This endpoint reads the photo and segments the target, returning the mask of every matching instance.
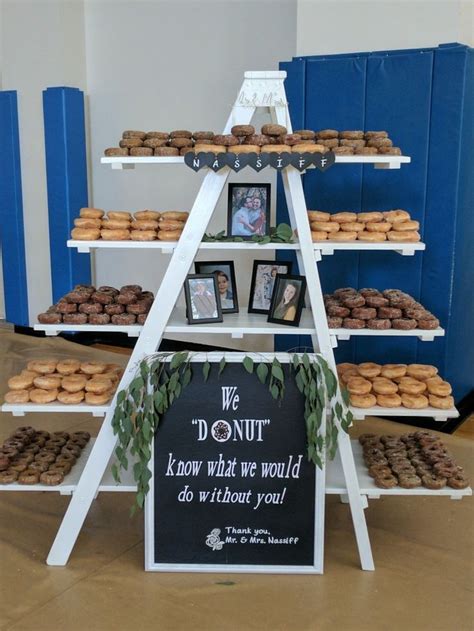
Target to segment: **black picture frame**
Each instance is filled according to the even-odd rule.
[[[227,231],[227,237],[239,237],[243,240],[251,240],[253,235],[262,236],[270,236],[271,185],[268,183],[257,183],[253,184],[245,183],[230,183],[228,187]],[[263,217],[258,218],[258,216],[252,221],[250,217],[247,226],[247,227],[239,221],[244,215],[245,206],[238,206],[241,200],[244,204],[246,198],[259,199],[263,213]],[[238,212],[243,216],[238,219],[235,217]],[[256,228],[252,231],[248,226],[252,226]],[[248,207],[248,211],[253,210]],[[255,213],[258,209],[253,209]],[[264,223],[260,224],[263,219]]]
[[[254,260],[251,281],[248,305],[248,313],[269,314],[274,285],[275,285],[276,275],[281,274],[291,274],[293,263],[292,261],[258,260]],[[272,269],[276,269],[276,274],[272,283]],[[264,270],[267,266],[271,270]],[[284,270],[279,268],[287,268]]]
[[[288,274],[286,275],[277,275],[270,308],[267,321],[273,323],[281,324],[289,326],[299,326],[306,290],[306,277]],[[286,319],[286,315],[289,315],[288,310],[284,317],[280,317],[277,315],[285,306],[283,303],[283,295],[288,285],[292,285],[297,288],[296,296],[295,300],[291,299],[286,307],[287,311],[290,307],[294,307],[294,316],[290,319]]]
[[[217,286],[219,293],[219,297],[221,305],[222,314],[239,312],[238,298],[234,265],[234,261],[195,261],[195,270],[197,274],[215,274],[217,277]],[[226,297],[220,293],[220,284],[219,277],[225,276],[230,287],[226,291]],[[229,306],[230,302],[231,300],[232,306]],[[227,296],[230,292],[231,297]]]
[[[222,312],[217,284],[217,278],[215,274],[188,274],[185,279],[184,288],[186,304],[186,313],[188,324],[218,323],[223,321]],[[203,284],[206,291],[214,296],[214,306],[209,295],[204,296],[209,300],[200,300],[198,305],[196,298],[197,294],[194,290],[193,284],[197,288],[197,284]],[[199,312],[199,308],[204,317],[195,317]],[[206,315],[212,312],[217,315]]]

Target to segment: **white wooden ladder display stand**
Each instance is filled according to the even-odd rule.
[[[154,353],[159,347],[166,326],[182,289],[183,284],[200,246],[204,234],[230,173],[229,166],[216,172],[209,169],[203,181],[180,239],[177,244],[151,309],[116,392],[125,389],[134,377],[137,365],[145,356]],[[297,229],[300,247],[297,253],[300,273],[306,275],[309,299],[314,321],[315,332],[312,336],[314,351],[322,354],[335,372],[336,366],[325,311],[317,264],[321,253],[313,248],[301,176],[296,168],[289,166],[281,172],[292,227]],[[47,559],[48,565],[66,565],[113,452],[116,442],[112,427],[116,395],[109,407],[90,455],[73,495]],[[256,109],[264,107],[269,109],[272,122],[284,125],[290,134],[292,130],[284,86],[285,72],[247,72],[223,133],[229,134],[233,125],[250,123]],[[360,491],[349,435],[339,431],[339,450],[353,522],[362,569],[373,570],[374,566],[364,511],[368,501]],[[324,486],[325,474],[324,468],[321,477]],[[324,505],[321,509],[321,519],[324,519]]]

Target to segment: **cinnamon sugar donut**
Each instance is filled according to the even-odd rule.
[[[61,377],[55,377],[52,375],[42,375],[34,379],[34,383],[35,387],[40,389],[47,390],[55,390],[60,388],[61,384]]]
[[[29,390],[14,390],[6,393],[4,397],[5,403],[13,404],[26,403],[29,401]]]
[[[78,372],[80,369],[80,361],[73,359],[65,359],[58,362],[56,367],[56,371],[62,375],[69,375]]]
[[[55,372],[57,363],[54,359],[39,359],[30,361],[27,365],[28,370],[43,374],[50,374]]]
[[[12,377],[8,381],[8,387],[12,390],[25,390],[33,385],[33,380],[34,378],[28,375],[17,375]]]

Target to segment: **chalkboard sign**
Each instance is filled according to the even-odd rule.
[[[162,419],[154,441],[151,486],[146,508],[146,570],[220,571],[321,572],[314,560],[322,557],[322,518],[317,519],[320,528],[315,528],[316,512],[324,513],[324,499],[316,494],[317,469],[306,457],[306,431],[304,419],[304,398],[291,378],[286,379],[284,399],[276,402],[254,374],[248,374],[241,363],[228,363],[219,377],[217,363],[213,366],[208,381],[204,381],[201,363],[193,363],[193,379]]]

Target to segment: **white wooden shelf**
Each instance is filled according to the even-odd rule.
[[[409,156],[378,155],[371,156],[363,155],[352,155],[346,156],[340,155],[336,155],[335,164],[373,164],[375,168],[384,169],[399,169],[402,164],[406,164],[412,162]],[[184,164],[184,156],[178,156],[161,157],[155,156],[137,157],[133,156],[119,156],[115,157],[101,157],[101,164],[110,164],[112,169],[129,169],[141,164]]]
[[[406,256],[412,256],[417,251],[425,250],[425,243],[398,243],[390,242],[372,243],[353,241],[355,242],[339,242],[323,241],[321,242],[313,242],[313,248],[318,259],[322,255],[333,255],[337,251],[391,251]],[[154,249],[166,254],[172,254],[178,242],[166,241],[105,241],[100,240],[90,241],[75,240],[69,239],[66,247],[75,248],[81,253],[88,253],[92,250],[99,249]],[[249,241],[245,242],[200,242],[199,250],[252,250],[256,251],[277,250],[300,250],[300,243],[278,243],[260,244]]]
[[[0,485],[0,491],[42,491],[51,491],[58,492],[63,495],[71,495],[75,490],[93,446],[96,439],[92,438],[82,451],[80,456],[76,463],[72,468],[70,473],[66,475],[62,484],[55,486],[50,486],[42,484],[26,485],[15,483],[4,485]],[[129,455],[129,467],[127,471],[121,470],[120,476],[122,481],[118,484],[113,477],[111,468],[113,463],[117,461],[112,455],[98,489],[99,492],[136,492],[137,488],[136,484],[133,478],[133,458]]]
[[[62,404],[56,401],[51,403],[45,404],[28,403],[20,404],[14,404],[4,403],[1,407],[1,411],[12,413],[13,416],[23,416],[28,413],[80,413],[91,414],[95,417],[101,417],[105,415],[109,408],[109,406],[89,405],[85,403],[81,403],[76,405],[70,405]]]
[[[431,330],[420,329],[404,330],[391,329],[385,330],[377,330],[365,328],[361,329],[333,328],[329,328],[329,333],[331,337],[333,347],[337,347],[337,340],[348,340],[352,337],[357,336],[380,337],[415,337],[423,341],[433,341],[435,337],[439,337],[444,336],[445,332],[443,328],[439,327],[437,329]]]
[[[443,422],[450,418],[457,418],[459,414],[458,410],[454,407],[447,410],[436,408],[430,406],[423,409],[411,409],[403,407],[389,408],[376,405],[369,408],[361,408],[350,406],[355,420],[362,420],[367,417],[403,417],[432,418],[436,421]]]
[[[424,487],[419,487],[412,489],[405,489],[398,486],[391,489],[383,489],[376,486],[368,473],[368,470],[363,460],[362,446],[357,441],[351,441],[356,469],[360,490],[360,494],[366,496],[370,499],[377,499],[383,496],[444,496],[454,499],[460,499],[465,496],[472,496],[472,490],[470,487],[460,490],[453,489],[448,487],[438,490],[431,490]],[[335,494],[343,496],[347,495],[347,486],[344,477],[340,458],[339,451],[333,461],[327,461],[326,476],[326,494]]]
[[[130,325],[126,326],[109,324],[110,325],[97,325],[85,324],[81,325],[65,324],[42,324],[38,323],[33,326],[34,330],[45,332],[46,336],[55,336],[63,332],[112,332],[116,333],[121,332],[127,333],[128,337],[138,337],[142,329],[142,325]]]

